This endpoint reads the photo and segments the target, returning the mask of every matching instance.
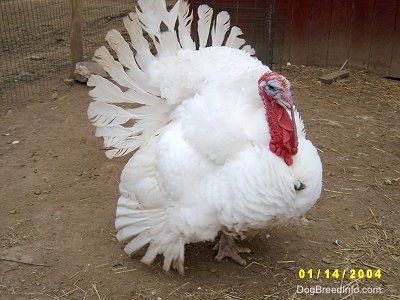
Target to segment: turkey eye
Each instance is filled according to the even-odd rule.
[[[275,92],[277,90],[275,86],[269,84],[268,86],[267,84],[268,89],[273,92]]]

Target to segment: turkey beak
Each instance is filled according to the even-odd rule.
[[[293,135],[294,139],[296,142],[297,144],[297,131],[295,119],[295,115],[294,104],[292,96],[290,90],[288,91],[283,92],[279,95],[282,96],[278,98],[277,103],[281,105],[290,111],[291,118],[293,125],[294,130],[293,131]]]
[[[285,108],[292,111],[294,103],[293,102],[292,96],[290,91],[286,91],[281,93],[279,98],[277,99],[277,103],[284,107]]]

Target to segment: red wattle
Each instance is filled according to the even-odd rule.
[[[271,138],[269,148],[272,152],[279,156],[283,158],[286,164],[290,166],[293,162],[292,156],[296,154],[298,150],[298,146],[297,135],[295,131],[296,129],[293,121],[290,117],[285,108],[278,104],[272,99],[268,99],[264,103],[266,107],[266,115],[270,131]],[[268,97],[264,92],[263,95],[263,99],[267,99]]]

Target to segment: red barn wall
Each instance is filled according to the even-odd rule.
[[[383,76],[400,78],[400,0],[275,0],[275,8],[276,23],[285,28],[281,46],[282,50],[279,56],[275,55],[274,62],[322,66],[340,66],[348,59],[347,66],[369,70]]]
[[[221,1],[213,0],[190,0],[191,4],[205,3],[228,11],[233,16],[232,23],[243,27],[244,37],[256,50],[265,63],[265,46],[271,47],[272,43],[261,43],[264,36],[262,31],[269,30],[264,26],[260,26],[260,18],[268,18],[269,12],[262,10],[266,3],[275,2],[274,13],[273,58],[275,64],[284,64],[288,62],[299,65],[334,66],[339,67],[348,59],[347,67],[366,69],[383,76],[400,78],[400,0],[267,0],[225,0]]]

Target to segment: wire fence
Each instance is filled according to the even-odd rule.
[[[271,67],[273,62],[274,38],[274,34],[277,30],[273,30],[275,0],[188,0],[192,7],[197,7],[202,4],[206,4],[213,8],[214,18],[215,18],[219,11],[226,11],[230,14],[231,24],[240,27],[244,33],[243,37],[245,38],[247,44],[251,45],[255,49],[257,58],[267,65]]]
[[[68,78],[71,64],[70,54],[71,0],[0,0],[0,114],[33,101],[41,101],[65,86],[64,79]],[[244,32],[250,33],[249,41],[256,49],[259,58],[269,65],[272,61],[273,39],[277,38],[272,35],[271,28],[273,17],[273,0],[263,1],[257,0],[237,1],[218,1],[208,0],[209,4],[219,10],[228,10],[232,15],[232,23],[243,27]],[[82,0],[82,20],[83,60],[89,61],[98,47],[105,44],[104,38],[107,32],[113,28],[123,32],[122,18],[136,7],[136,0]],[[202,1],[190,0],[191,4],[197,4]],[[173,4],[175,0],[167,0],[167,4]]]
[[[46,97],[63,86],[65,77],[67,79],[70,65],[70,55],[69,46],[71,9],[69,0],[0,0],[0,102],[3,113],[34,100],[40,99],[40,96]],[[99,0],[95,1],[87,0],[82,2],[84,60],[90,60],[96,48],[104,44],[105,33],[112,28],[122,29],[122,16],[133,10],[136,0]]]

